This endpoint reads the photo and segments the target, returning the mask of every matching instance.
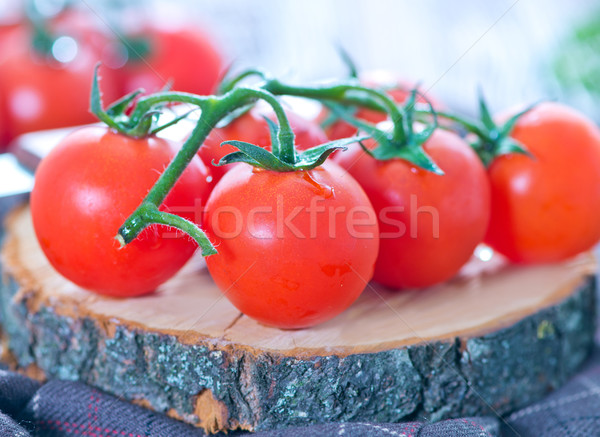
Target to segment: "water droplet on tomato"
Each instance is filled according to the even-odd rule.
[[[334,196],[334,191],[333,187],[323,183],[316,181],[311,175],[309,171],[302,171],[302,178],[306,181],[310,183],[316,190],[315,190],[317,194],[325,198],[330,198]]]
[[[348,264],[344,264],[342,265],[325,265],[321,266],[321,268],[322,272],[328,276],[332,277],[336,276],[336,275],[340,277],[347,273],[348,273],[352,270]]]

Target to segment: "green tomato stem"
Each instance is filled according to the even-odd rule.
[[[125,134],[149,132],[150,126],[148,115],[161,106],[171,103],[186,103],[198,107],[201,111],[199,119],[190,136],[151,189],[142,203],[122,225],[116,238],[123,244],[131,242],[146,227],[153,223],[164,224],[185,231],[198,242],[205,256],[216,252],[214,248],[202,230],[192,223],[180,217],[159,211],[159,207],[191,161],[213,128],[230,113],[262,99],[271,106],[278,120],[278,128],[272,142],[273,155],[287,168],[304,167],[311,168],[323,161],[334,150],[342,147],[346,144],[328,143],[309,152],[297,153],[294,144],[294,135],[284,110],[276,95],[293,95],[302,97],[370,108],[388,113],[394,124],[392,139],[397,145],[407,143],[409,132],[403,124],[410,120],[388,95],[379,91],[353,83],[318,87],[297,87],[284,84],[274,79],[267,79],[266,75],[256,70],[252,70],[232,81],[231,90],[220,96],[202,96],[179,92],[163,92],[140,98],[130,116],[121,121],[103,112],[96,81],[92,100],[92,108],[109,124]],[[237,84],[244,78],[256,75],[266,80],[259,88],[242,87]],[[231,162],[241,158],[234,153]]]
[[[476,134],[478,137],[485,138],[486,136],[484,129],[480,126],[478,122],[474,120],[470,120],[464,117],[453,114],[448,112],[440,111],[436,110],[436,114],[438,118],[442,118],[456,123],[461,126],[467,131]],[[418,119],[424,121],[428,119],[431,115],[430,111],[419,110],[415,110],[415,113],[418,117]]]
[[[263,71],[256,69],[250,69],[245,71],[241,74],[228,81],[223,81],[220,85],[218,89],[218,94],[224,94],[232,90],[239,83],[248,77],[257,76],[265,80],[267,76]]]
[[[379,102],[373,99],[357,93],[353,95],[350,91],[358,88],[362,91],[366,90],[373,91],[373,90],[356,85],[347,84],[343,84],[328,86],[304,87],[288,85],[283,83],[276,79],[268,79],[261,87],[275,95],[290,95],[307,98],[315,100],[326,100],[365,107],[371,109],[386,112],[385,107]]]
[[[218,105],[214,102],[205,102],[201,118],[190,135],[176,156],[161,175],[146,197],[145,201],[158,206],[162,203],[171,189],[175,184],[177,180],[196,154],[199,148],[220,118],[219,113],[215,110]]]
[[[35,1],[33,0],[29,0],[25,2],[25,12],[24,16],[25,20],[31,27],[31,45],[35,52],[42,57],[56,61],[52,53],[52,47],[58,36],[52,33],[49,28],[43,15],[39,11]]]
[[[261,99],[268,103],[276,114],[279,126],[278,137],[278,144],[273,144],[273,153],[279,158],[291,164],[295,162],[294,142],[295,136],[282,106],[275,96],[265,90],[252,88],[240,87],[233,90],[220,97],[210,96],[199,96],[194,94],[179,92],[167,92],[157,93],[140,99],[130,117],[131,122],[135,125],[152,108],[158,105],[168,103],[188,103],[202,108],[202,114],[197,124],[211,124],[206,112],[217,112],[217,120],[211,129],[223,118],[234,110],[244,106],[249,103]],[[210,131],[209,130],[199,144],[204,140]],[[102,120],[109,124],[111,120]]]
[[[278,99],[271,93],[261,89],[240,88],[238,89],[254,92],[258,97],[270,104],[277,117],[279,127],[276,141],[272,145],[272,151],[275,156],[285,163],[293,165],[296,161],[296,156],[294,140],[295,140],[295,135],[290,125],[286,115],[284,109]]]
[[[348,104],[351,104],[388,113],[394,125],[393,139],[401,143],[405,141],[406,137],[403,125],[402,123],[404,116],[396,103],[386,94],[377,90],[363,86],[354,84],[343,84],[330,86],[314,87],[302,87],[287,85],[275,79],[270,79],[265,82],[262,88],[276,95],[290,95],[309,98],[319,100],[326,100]]]
[[[130,218],[128,226],[123,225],[116,238],[122,246],[130,242],[147,227],[153,224],[160,224],[169,226],[181,230],[189,235],[196,241],[200,248],[203,256],[213,255],[217,253],[215,248],[207,237],[205,233],[201,230],[193,223],[179,216],[165,212],[159,211],[155,204],[144,201]]]
[[[189,93],[181,92],[161,92],[140,98],[129,117],[134,124],[140,120],[148,112],[154,107],[162,104],[173,103],[185,103],[194,105],[198,107],[202,108],[211,100],[215,98],[211,96],[201,96]]]
[[[190,136],[151,189],[142,203],[129,217],[124,223],[119,230],[117,239],[127,244],[133,240],[146,227],[153,223],[167,224],[190,234],[202,248],[204,254],[208,254],[214,247],[209,247],[201,241],[208,241],[205,234],[191,222],[175,219],[170,214],[168,224],[164,213],[157,214],[158,208],[162,203],[179,178],[196,154],[198,150],[217,123],[233,110],[261,99],[271,105],[277,116],[280,126],[278,138],[281,147],[279,157],[294,165],[295,160],[294,135],[286,116],[283,108],[275,96],[263,90],[247,88],[237,88],[220,97],[211,96],[202,97],[184,93],[162,93],[150,96],[140,100],[139,105],[143,105],[141,111],[148,111],[155,105],[167,102],[180,102],[191,103],[199,106],[202,112],[198,121]],[[131,115],[142,117],[145,112]]]

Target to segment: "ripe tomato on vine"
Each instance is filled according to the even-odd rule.
[[[477,156],[467,143],[455,134],[437,129],[422,145],[422,149],[444,174],[439,174],[423,169],[390,151],[390,158],[379,160],[356,144],[346,153],[341,153],[335,158],[361,185],[369,197],[379,218],[380,236],[380,248],[375,269],[374,280],[392,288],[417,288],[430,286],[452,278],[470,258],[476,246],[482,241],[488,225],[490,210],[490,191],[484,167]],[[377,150],[373,141],[364,145],[369,149]]]
[[[509,138],[523,147],[528,154],[505,154],[493,158],[487,168],[492,191],[492,211],[490,224],[485,239],[487,244],[514,262],[525,263],[552,262],[563,260],[593,247],[600,239],[600,142],[600,129],[590,120],[576,111],[561,104],[548,102],[539,104],[519,117],[508,133]],[[498,119],[506,120],[509,116],[503,115]]]
[[[87,127],[74,132],[63,140],[40,164],[31,196],[31,209],[34,227],[40,246],[55,269],[74,283],[98,293],[121,297],[134,296],[151,292],[177,272],[196,250],[196,243],[186,236],[176,237],[166,225],[154,225],[144,230],[140,237],[124,248],[120,248],[115,236],[125,217],[134,212],[165,167],[176,154],[177,146],[163,139],[151,137],[135,139],[102,127]],[[173,211],[190,220],[197,218],[209,195],[209,171],[199,158],[194,158],[161,206],[162,210]]]

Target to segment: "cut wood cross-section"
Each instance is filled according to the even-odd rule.
[[[78,380],[214,432],[238,428],[256,430],[333,421],[368,421],[391,422],[425,417],[429,420],[481,414],[502,414],[535,401],[563,383],[585,359],[593,344],[595,301],[595,261],[586,253],[561,264],[527,267],[507,266],[495,259],[469,265],[460,277],[445,285],[418,291],[392,292],[371,284],[352,307],[332,321],[306,330],[286,331],[265,327],[239,313],[213,284],[201,260],[196,258],[154,294],[140,298],[113,299],[86,292],[58,275],[45,259],[34,236],[28,208],[21,208],[9,218],[2,253],[3,284],[0,293],[0,308],[5,342],[14,365],[22,369],[34,369],[45,377]]]

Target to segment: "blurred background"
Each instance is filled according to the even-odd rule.
[[[348,75],[348,69],[339,55],[339,46],[346,48],[360,71],[384,69],[398,79],[421,83],[422,88],[447,106],[467,113],[475,112],[478,86],[484,91],[493,111],[544,98],[556,99],[577,107],[600,121],[600,5],[598,1],[524,0],[455,0],[451,2],[440,0],[307,0],[299,1],[121,0],[0,0],[0,143],[5,145],[26,131],[90,122],[87,106],[88,90],[94,64],[101,59],[104,97],[108,101],[139,86],[155,91],[171,79],[174,89],[209,94],[224,69],[233,63],[234,70],[256,65],[292,82],[311,81]]]

